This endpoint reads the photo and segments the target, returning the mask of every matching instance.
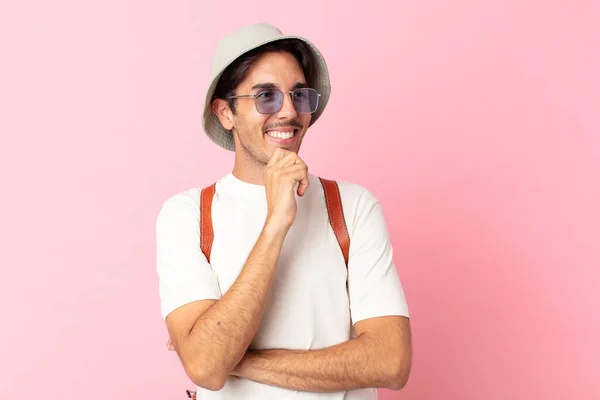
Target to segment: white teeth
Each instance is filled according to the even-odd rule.
[[[294,131],[289,132],[269,131],[267,133],[269,136],[281,139],[289,139],[293,137],[294,135]]]

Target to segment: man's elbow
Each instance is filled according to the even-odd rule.
[[[404,373],[397,375],[389,379],[388,383],[387,388],[393,390],[398,391],[404,388],[408,381],[408,374]]]
[[[404,388],[408,381],[411,369],[411,362],[410,358],[402,357],[398,357],[397,359],[392,361],[390,365],[389,373],[387,381],[387,388],[393,390],[398,391]]]
[[[217,371],[206,368],[200,367],[196,367],[194,368],[185,368],[188,376],[192,381],[196,385],[202,388],[213,391],[217,391],[221,390],[224,386],[227,378],[227,376]]]

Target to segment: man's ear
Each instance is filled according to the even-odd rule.
[[[234,125],[233,122],[233,114],[231,110],[227,101],[223,99],[215,99],[212,104],[212,111],[219,119],[223,127],[227,130],[232,130]]]

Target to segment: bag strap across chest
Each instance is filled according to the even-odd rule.
[[[330,224],[333,230],[343,255],[347,267],[348,264],[350,240],[345,220],[339,188],[336,181],[320,178],[324,193]],[[212,204],[215,191],[216,185],[212,183],[209,187],[202,189],[200,203],[200,244],[201,250],[210,264],[210,258],[214,235],[212,220]]]

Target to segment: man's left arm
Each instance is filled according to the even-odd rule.
[[[408,308],[405,296],[393,258],[393,250],[382,208],[377,199],[367,189],[356,193],[357,186],[340,186],[343,200],[348,200],[345,216],[349,224],[351,241],[348,268],[348,290],[351,316],[357,337],[331,347],[315,350],[302,351],[281,349],[249,351],[234,370],[232,374],[263,383],[295,390],[325,392],[377,387],[400,390],[406,383],[410,372],[412,360],[412,348]]]
[[[298,350],[262,350],[248,351],[240,363],[234,368],[232,375],[249,379],[273,386],[302,391],[329,392],[373,387],[400,390],[407,382],[411,367],[411,337],[409,319],[402,316],[388,316],[366,319],[355,324],[356,338],[328,348],[304,351]]]

